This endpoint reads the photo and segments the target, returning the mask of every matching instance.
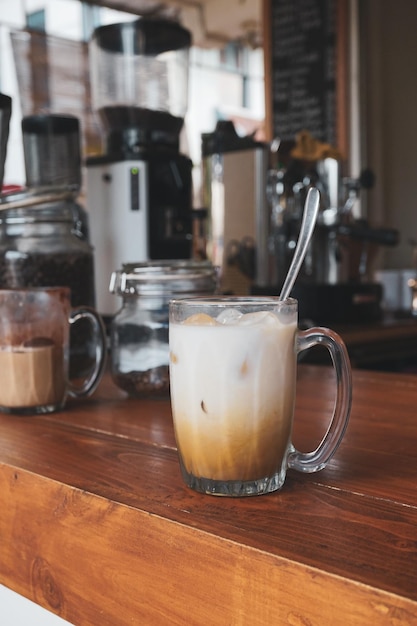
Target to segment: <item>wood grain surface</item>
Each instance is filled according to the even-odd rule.
[[[417,376],[354,371],[353,408],[345,439],[327,469],[310,476],[289,471],[283,490],[274,494],[244,499],[218,498],[195,493],[182,484],[177,458],[169,402],[129,399],[106,378],[93,398],[69,403],[65,411],[48,416],[16,417],[0,414],[0,582],[77,625],[172,624],[294,625],[417,624]],[[331,368],[303,365],[299,367],[298,390],[293,441],[299,449],[312,450],[323,435],[333,405],[335,384]]]

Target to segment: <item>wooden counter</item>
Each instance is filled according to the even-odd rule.
[[[168,401],[144,401],[128,399],[106,379],[92,399],[71,403],[63,413],[40,417],[16,417],[0,414],[0,582],[75,624],[83,626],[153,625],[299,625],[320,626],[409,625],[417,623],[417,380],[416,376],[355,371],[352,415],[346,437],[329,467],[316,475],[304,475],[290,472],[281,493],[236,500],[196,494],[183,485],[178,466]],[[311,449],[324,427],[333,403],[332,371],[326,367],[304,365],[300,368],[294,444],[303,449]]]

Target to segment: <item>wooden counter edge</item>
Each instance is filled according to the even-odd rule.
[[[245,624],[250,616],[250,624],[323,624],[323,615],[331,625],[409,623],[417,617],[417,603],[383,591],[201,531],[192,525],[184,525],[144,510],[135,509],[29,472],[0,464],[0,583],[77,625],[174,624]]]
[[[399,339],[414,340],[417,338],[417,327],[403,326],[405,327],[396,326],[390,327],[371,327],[366,329],[338,328],[337,331],[348,346],[361,345],[367,345],[371,343],[376,343],[390,341],[395,341]]]

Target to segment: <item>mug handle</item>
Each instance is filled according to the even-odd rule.
[[[95,354],[95,361],[94,366],[89,376],[80,385],[76,385],[70,380],[68,384],[68,394],[72,397],[85,397],[91,395],[97,387],[103,375],[106,363],[106,349],[107,343],[105,327],[101,317],[95,310],[88,307],[77,307],[71,311],[69,318],[70,325],[74,324],[83,319],[88,319],[91,324],[96,349]]]
[[[340,444],[348,424],[352,399],[352,378],[350,362],[346,347],[340,336],[328,328],[314,327],[303,331],[298,331],[298,338],[296,348],[297,354],[314,346],[323,345],[329,351],[336,374],[336,380],[337,386],[335,403],[332,417],[326,433],[318,446],[314,451],[307,453],[301,453],[291,444],[288,460],[288,467],[306,473],[316,472],[324,468],[333,456]]]

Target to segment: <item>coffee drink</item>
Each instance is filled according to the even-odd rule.
[[[172,412],[181,470],[185,485],[202,493],[235,497],[264,494],[279,490],[284,484],[288,468],[304,473],[316,472],[326,467],[341,441],[347,425],[351,406],[352,379],[348,353],[342,339],[331,329],[314,327],[299,331],[297,301],[291,298],[281,301],[278,297],[256,296],[218,296],[172,299],[169,306],[170,382]],[[335,372],[335,401],[330,423],[319,445],[312,452],[302,452],[296,449],[291,440],[296,391],[297,354],[319,345],[328,349]]]
[[[0,411],[15,414],[35,415],[49,413],[63,409],[68,397],[81,398],[92,394],[100,381],[105,368],[107,342],[104,324],[99,314],[89,307],[81,306],[71,309],[70,288],[57,286],[44,288],[0,289]],[[95,353],[95,357],[84,377],[72,378],[69,370],[71,349],[70,336],[74,328],[78,329],[80,323],[88,322],[86,339]]]
[[[295,341],[297,326],[296,312],[281,314],[269,310],[243,314],[236,310],[227,309],[214,318],[204,313],[198,313],[181,322],[170,324],[170,358],[171,398],[176,437],[182,466],[187,474],[215,481],[255,481],[278,474],[287,461],[286,457],[290,444],[296,380],[296,356]]]
[[[59,405],[65,400],[66,378],[62,347],[54,344],[51,340],[42,338],[42,341],[32,340],[31,345],[9,346],[0,349],[0,405],[3,409],[14,408],[29,408],[41,405]]]

